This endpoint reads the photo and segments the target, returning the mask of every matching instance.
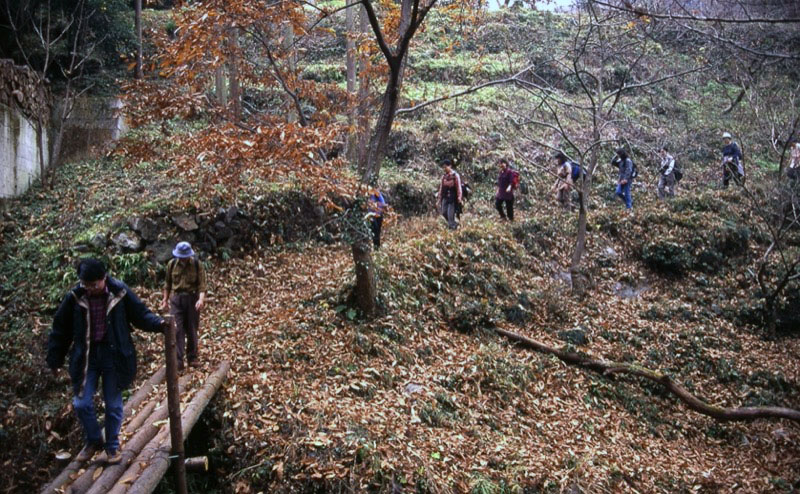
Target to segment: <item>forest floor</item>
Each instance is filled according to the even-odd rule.
[[[477,199],[469,206],[460,229],[452,233],[432,214],[404,219],[395,214],[387,223],[383,249],[375,253],[382,313],[368,322],[344,303],[353,275],[349,248],[310,242],[254,249],[242,257],[209,262],[210,295],[200,343],[205,372],[225,358],[234,361],[230,377],[212,408],[220,424],[214,440],[214,474],[225,492],[290,492],[340,488],[445,492],[641,492],[790,492],[800,470],[800,427],[784,421],[724,424],[691,411],[653,384],[633,378],[608,378],[568,366],[555,358],[517,348],[490,332],[500,326],[557,347],[566,346],[597,357],[634,362],[667,372],[705,400],[721,406],[764,404],[800,407],[797,338],[766,339],[754,328],[737,325],[710,307],[724,296],[719,284],[735,280],[735,269],[716,276],[693,272],[683,278],[653,274],[633,253],[668,217],[691,223],[685,233],[695,236],[715,230],[723,220],[707,210],[709,204],[730,204],[736,191],[714,191],[672,202],[668,208],[694,207],[702,211],[676,214],[641,191],[632,216],[599,197],[586,264],[592,267],[595,285],[585,301],[572,299],[562,275],[571,251],[572,222],[544,198],[521,199],[516,224],[497,222],[489,203]],[[35,376],[49,322],[47,312],[31,312],[37,330],[25,340],[26,355],[18,354],[20,342],[4,339],[4,359],[16,359],[17,382],[16,401],[4,407],[3,433],[9,437],[31,437],[29,463],[4,485],[8,488],[53,475],[58,467],[48,460],[56,450],[79,447],[78,428],[70,412],[67,384]],[[34,200],[15,225],[26,234],[14,240],[41,239],[55,227],[42,222],[41,203]],[[142,355],[141,380],[160,365],[161,338],[139,332],[135,339]],[[63,211],[88,207],[76,194],[39,198]],[[133,287],[154,309],[161,298],[157,285]],[[8,449],[2,463],[8,467],[20,453]],[[31,277],[30,287],[44,283]]]
[[[551,357],[517,349],[488,332],[454,330],[472,309],[459,312],[446,323],[436,301],[451,299],[455,310],[461,303],[453,285],[418,303],[417,311],[392,310],[369,324],[349,320],[338,301],[352,268],[349,250],[311,247],[300,252],[250,257],[223,267],[214,278],[230,280],[213,298],[216,332],[203,337],[204,354],[233,356],[235,375],[225,390],[237,463],[247,472],[229,472],[237,491],[290,491],[310,483],[388,490],[398,487],[434,492],[494,492],[498,489],[556,492],[578,488],[585,492],[778,492],[789,490],[798,472],[800,430],[792,423],[721,424],[690,411],[653,385],[629,379],[612,380],[568,366]],[[672,300],[670,287],[654,282],[642,297],[621,301],[608,281],[592,297],[597,311],[569,302],[568,294],[553,287],[555,300],[540,300],[528,307],[532,320],[521,328],[499,320],[498,325],[560,347],[563,343],[546,322],[548,309],[565,311],[560,317],[582,328],[589,341],[580,350],[595,356],[647,362],[649,353],[675,352],[664,359],[701,368],[679,372],[694,383],[694,391],[717,405],[737,405],[744,397],[729,393],[735,379],[700,366],[699,358],[716,363],[728,358],[733,372],[744,376],[781,375],[786,382],[799,382],[796,366],[799,348],[795,340],[766,342],[721,320],[706,324],[678,324],[668,317],[643,324],[639,314]],[[468,215],[457,233],[446,232],[438,219],[426,218],[403,221],[389,229],[384,248],[376,255],[389,293],[399,280],[426,282],[418,271],[439,270],[439,280],[447,284],[450,269],[470,271],[481,263],[463,262],[471,249],[486,248],[488,258],[506,262],[520,252],[508,226]],[[515,293],[552,284],[519,266],[505,272]],[[682,356],[679,352],[689,344],[697,354]],[[681,300],[673,304],[696,310]]]

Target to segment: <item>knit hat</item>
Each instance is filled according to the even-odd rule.
[[[194,256],[195,254],[189,242],[182,241],[178,243],[172,252],[173,256],[177,258],[189,258]]]

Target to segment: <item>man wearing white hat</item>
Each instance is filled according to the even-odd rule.
[[[723,173],[723,186],[727,188],[732,176],[737,184],[742,184],[744,179],[744,175],[743,159],[741,151],[736,143],[732,139],[732,135],[725,131],[722,135],[725,144],[722,150],[723,158],[722,157]]]
[[[190,366],[195,367],[199,365],[197,348],[199,324],[199,314],[204,305],[206,286],[206,276],[203,266],[199,263],[191,246],[188,242],[178,242],[172,253],[174,257],[167,265],[167,273],[162,303],[163,310],[169,308],[170,315],[174,318],[176,327],[177,352],[179,369],[183,369],[184,352]],[[188,350],[186,345],[188,338]]]

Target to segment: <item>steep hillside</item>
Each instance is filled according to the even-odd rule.
[[[769,198],[774,161],[746,103],[721,114],[729,100],[724,74],[702,72],[625,99],[622,125],[642,174],[634,189],[634,211],[626,213],[612,192],[616,169],[606,165],[613,145],[603,144],[589,208],[588,247],[582,266],[590,286],[584,299],[572,294],[568,269],[577,229],[575,214],[559,210],[552,198],[549,150],[535,143],[553,136],[523,118],[533,98],[518,86],[498,85],[411,112],[398,119],[380,179],[393,210],[386,223],[382,250],[376,251],[380,315],[368,321],[346,302],[353,282],[352,258],[336,218],[291,183],[248,182],[227,201],[171,172],[169,163],[131,162],[115,157],[65,165],[56,172],[54,191],[37,188],[11,203],[0,224],[0,435],[1,491],[16,492],[38,488],[60,468],[53,456],[60,450],[78,451],[81,441],[65,381],[54,381],[44,370],[44,344],[59,296],[75,281],[73,262],[86,254],[99,256],[153,308],[159,303],[165,248],[187,237],[198,247],[211,276],[199,350],[207,368],[222,357],[233,359],[231,378],[206,414],[189,450],[210,455],[213,472],[190,479],[197,492],[471,492],[475,493],[600,492],[792,492],[800,487],[800,426],[787,420],[723,423],[691,411],[660,386],[639,378],[604,376],[513,345],[492,330],[497,327],[579,353],[661,370],[709,403],[725,407],[773,405],[800,409],[798,287],[794,283],[778,301],[775,331],[764,328],[763,303],[753,272],[770,248],[769,228],[741,188],[718,188],[718,131],[732,127],[748,146],[750,189]],[[571,25],[567,17],[525,11],[492,13],[484,28],[466,38],[436,17],[422,35],[426,48],[412,52],[404,92],[407,105],[458,92],[476,82],[510,75],[524,58],[543,58],[566,43]],[[448,231],[432,205],[440,171],[435,164],[448,156],[475,188],[457,232]],[[495,160],[506,155],[520,168],[530,194],[518,197],[515,223],[500,223],[493,208]],[[654,146],[668,141],[687,174],[674,201],[656,200]],[[341,47],[316,51],[304,77],[343,83]],[[156,336],[134,335],[142,358],[140,379],[159,365],[161,342]],[[691,57],[667,42],[660,46],[673,71],[688,67]],[[191,133],[209,122],[165,122],[171,133]],[[796,229],[781,246],[790,254],[800,247]],[[157,140],[160,134],[147,128],[130,138]],[[119,239],[123,233],[142,242],[135,248]]]

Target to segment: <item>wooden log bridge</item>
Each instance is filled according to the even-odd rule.
[[[108,465],[96,458],[84,463],[73,459],[59,475],[42,489],[41,494],[59,494],[142,493],[149,494],[153,491],[169,467],[171,446],[167,401],[162,385],[167,371],[162,367],[147,380],[125,404],[124,411],[126,422],[122,430],[122,436],[128,438],[121,445],[122,461],[116,465]],[[230,369],[230,361],[223,361],[198,390],[185,392],[195,375],[190,373],[181,377],[178,386],[183,402],[188,401],[180,415],[184,441],[202,413],[224,381]]]

